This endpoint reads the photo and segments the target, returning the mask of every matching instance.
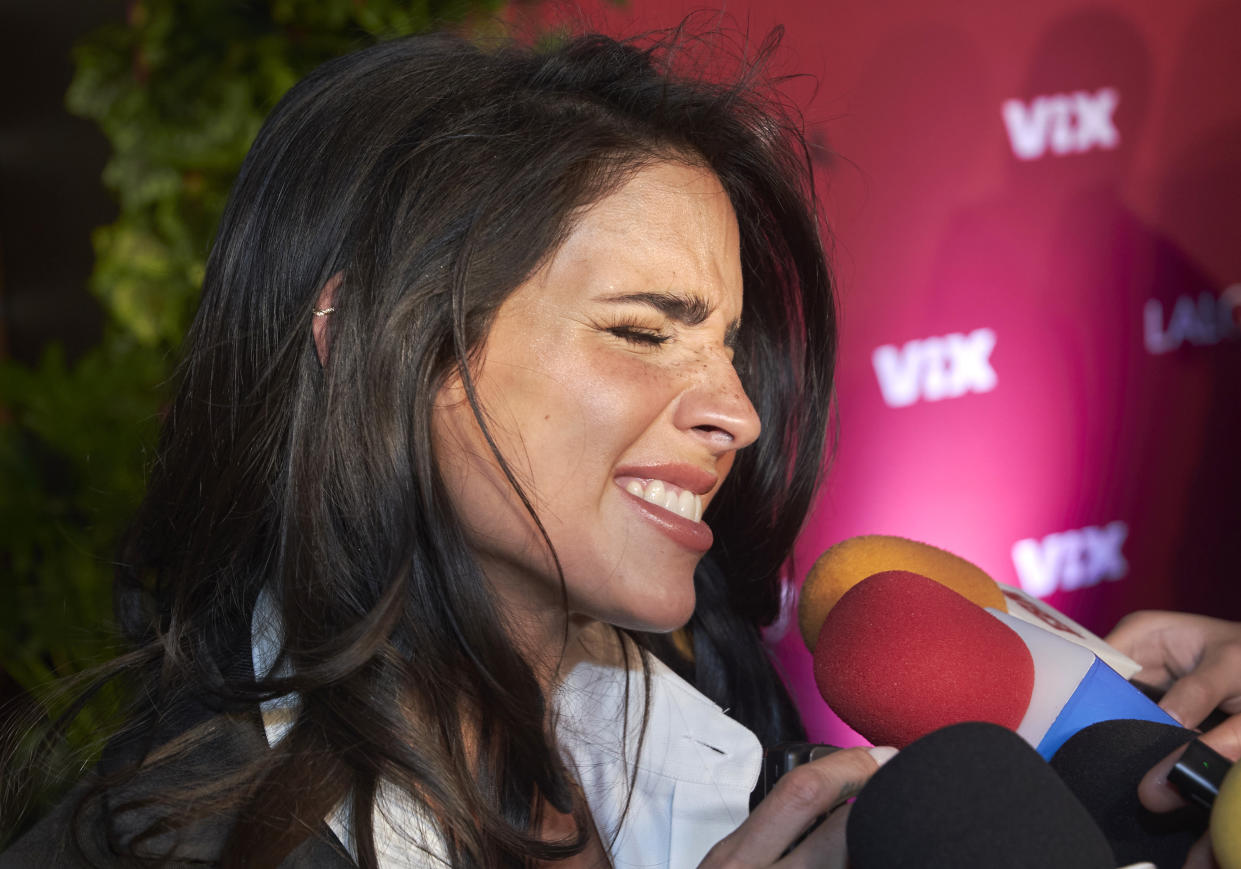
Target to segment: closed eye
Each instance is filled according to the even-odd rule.
[[[607,332],[632,344],[642,346],[651,347],[660,346],[670,340],[672,336],[662,333],[657,330],[633,325],[617,325],[605,328]]]

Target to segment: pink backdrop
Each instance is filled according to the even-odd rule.
[[[811,74],[792,86],[813,138],[826,146],[819,168],[841,297],[843,333],[837,380],[841,429],[836,457],[789,577],[796,586],[821,550],[853,534],[888,533],[921,539],[965,556],[1003,582],[1022,586],[1101,634],[1133,608],[1171,608],[1241,619],[1241,5],[1233,2],[981,3],[917,0],[828,2],[745,0],[728,6],[728,19],[757,37],[779,23],[787,29],[781,69]],[[819,700],[799,635],[776,626],[770,634],[814,738],[839,744],[858,741]],[[629,8],[572,13],[598,28],[621,33],[676,23],[693,4],[634,0]]]

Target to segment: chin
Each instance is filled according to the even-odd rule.
[[[683,598],[673,600],[665,599],[659,602],[658,606],[645,607],[639,610],[631,610],[627,613],[618,615],[617,620],[610,620],[612,624],[626,629],[648,633],[669,633],[685,626],[693,615],[696,600],[691,583],[689,594]]]

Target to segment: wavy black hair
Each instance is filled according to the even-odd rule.
[[[548,699],[512,641],[464,536],[432,451],[432,401],[449,376],[467,374],[500,304],[558,248],[578,212],[654,160],[677,160],[711,168],[729,196],[739,223],[745,304],[734,364],[763,424],[760,440],[742,452],[706,515],[717,540],[694,576],[699,603],[686,632],[693,651],[665,636],[632,635],[769,743],[801,735],[800,721],[761,643],[760,628],[778,614],[781,569],[812,502],[825,456],[836,342],[833,290],[820,236],[810,159],[800,127],[761,72],[774,38],[727,80],[698,63],[721,43],[679,32],[627,42],[591,34],[540,51],[511,44],[481,47],[450,34],[389,41],[326,63],[293,88],[272,112],[246,159],[222,220],[143,506],[120,555],[118,614],[135,650],[123,665],[140,686],[141,706],[128,732],[129,757],[91,792],[111,795],[109,813],[142,818],[139,831],[113,835],[112,848],[149,854],[210,816],[228,818],[220,858],[223,865],[275,865],[304,842],[336,806],[351,809],[353,850],[363,868],[377,865],[371,826],[378,784],[400,787],[435,821],[454,866],[516,866],[575,854],[585,845],[585,811],[548,729]],[[255,720],[256,702],[291,692],[301,697],[292,729],[277,745],[136,792],[134,783],[208,740],[224,720]],[[261,590],[273,599],[285,632],[276,675],[257,679],[250,665],[251,618]],[[336,275],[341,281],[328,327],[331,359],[321,365],[309,327],[320,290]],[[538,833],[541,805],[576,816],[578,836],[547,842]],[[195,726],[164,743],[174,711],[192,708]]]

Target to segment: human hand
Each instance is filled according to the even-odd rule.
[[[863,785],[882,763],[895,754],[895,748],[882,747],[869,749],[855,748],[842,750],[794,768],[782,776],[771,791],[737,829],[714,846],[701,863],[699,869],[756,869],[760,867],[821,867],[825,869],[843,869],[847,864],[844,829],[849,809],[843,803],[860,792]],[[788,854],[783,854],[818,817],[825,814],[829,816]]]
[[[1105,640],[1143,666],[1133,679],[1166,690],[1159,705],[1186,727],[1196,728],[1216,707],[1231,716],[1202,736],[1201,741],[1232,761],[1241,758],[1241,624],[1203,616],[1170,612],[1144,611],[1125,616]],[[1138,789],[1139,801],[1153,812],[1167,812],[1187,804],[1166,778],[1184,750],[1180,749],[1158,763],[1143,777]],[[1192,848],[1184,869],[1209,869],[1216,867],[1206,835]]]

